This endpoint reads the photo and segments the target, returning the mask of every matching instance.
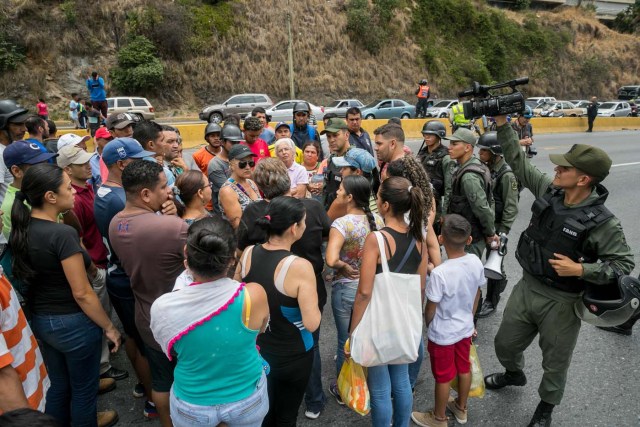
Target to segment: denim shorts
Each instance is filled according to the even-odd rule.
[[[190,426],[216,426],[224,422],[228,427],[259,426],[267,413],[269,408],[269,403],[266,376],[263,372],[254,392],[246,398],[236,402],[218,405],[204,406],[191,404],[176,397],[172,387],[170,397],[170,408],[171,418],[175,427]]]

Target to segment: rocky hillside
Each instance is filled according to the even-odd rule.
[[[43,95],[60,117],[64,114],[66,101],[71,92],[87,93],[83,81],[93,69],[106,77],[110,95],[137,94],[149,97],[161,115],[196,113],[205,102],[221,101],[230,94],[241,92],[266,92],[276,99],[288,98],[286,12],[292,13],[297,96],[321,105],[337,97],[357,97],[365,101],[390,96],[412,100],[416,80],[426,76],[439,97],[453,96],[475,78],[487,82],[529,74],[532,83],[525,89],[529,96],[547,94],[561,98],[586,97],[592,94],[611,99],[620,85],[640,82],[640,37],[616,33],[597,21],[589,12],[573,8],[552,12],[515,12],[493,9],[480,0],[241,0],[237,1],[193,0],[113,0],[89,3],[79,0],[5,0],[0,7],[0,96],[19,99],[31,107]],[[138,35],[150,40],[151,51],[143,51],[131,41]],[[385,36],[373,50],[368,43],[384,31]],[[121,73],[125,67],[139,67],[136,72]]]

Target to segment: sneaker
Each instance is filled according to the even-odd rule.
[[[103,394],[111,391],[115,389],[116,387],[116,383],[114,379],[110,378],[102,378],[100,379],[99,380],[99,387],[98,394]]]
[[[119,418],[117,412],[113,410],[108,410],[104,411],[97,412],[97,423],[98,427],[110,427],[114,425],[118,422]]]
[[[146,391],[144,385],[141,383],[137,383],[134,387],[132,393],[135,398],[141,398],[145,396],[146,395]]]
[[[338,384],[333,384],[329,386],[329,393],[334,397],[336,401],[339,405],[344,406],[345,404],[342,399],[339,392],[337,385]]]
[[[440,420],[435,417],[433,410],[425,413],[417,412],[411,412],[411,418],[416,425],[423,427],[448,427],[448,416],[444,420]]]
[[[119,381],[127,378],[129,375],[128,371],[118,369],[112,366],[104,373],[100,375],[100,378],[113,378],[114,380]]]
[[[313,420],[318,418],[319,417],[321,412],[320,411],[316,412],[310,410],[306,410],[304,414],[306,418],[311,419]]]
[[[147,400],[145,403],[145,408],[144,406],[143,414],[146,418],[153,419],[158,418],[158,413],[155,404],[150,401]]]
[[[459,424],[467,424],[467,409],[459,409],[456,399],[452,396],[450,396],[447,405],[447,407],[452,413]]]

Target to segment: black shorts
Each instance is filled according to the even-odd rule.
[[[145,353],[149,364],[152,380],[152,389],[156,392],[169,392],[174,381],[174,371],[176,363],[175,359],[170,362],[164,353],[155,349],[145,345]]]
[[[130,286],[130,282],[128,277],[118,275],[114,277],[107,274],[106,283],[107,290],[111,303],[119,318],[123,326],[124,331],[128,337],[134,340],[141,354],[145,356],[145,346],[135,324],[135,301],[133,293]]]

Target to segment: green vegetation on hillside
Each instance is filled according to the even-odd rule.
[[[352,35],[354,39],[358,40],[369,53],[374,54],[378,54],[383,46],[389,43],[396,28],[393,21],[394,13],[399,5],[400,0],[374,0],[370,6],[368,0],[350,0],[346,5],[347,17],[347,31]]]
[[[623,33],[640,33],[640,0],[636,0],[635,4],[631,5],[626,9],[617,15],[613,25],[614,29]]]

